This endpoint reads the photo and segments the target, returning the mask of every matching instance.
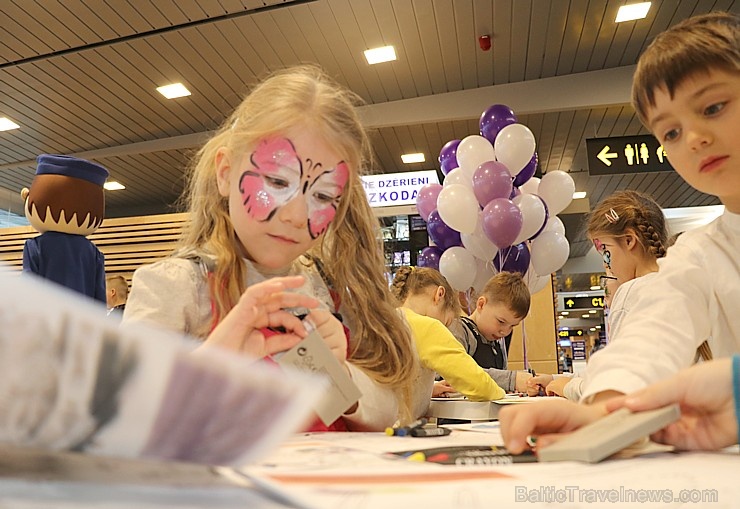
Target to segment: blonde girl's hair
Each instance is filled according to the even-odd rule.
[[[528,313],[530,308],[531,298],[530,292],[523,279],[521,274],[509,272],[500,272],[490,278],[479,295],[479,296],[485,296],[488,302],[493,303],[501,303],[508,307],[517,317],[524,318]]]
[[[726,12],[713,12],[686,19],[658,35],[639,58],[633,81],[632,92],[632,103],[641,122],[647,126],[647,108],[655,106],[655,90],[663,85],[671,96],[683,81],[699,72],[706,72],[714,68],[735,72],[740,71],[740,15]]]
[[[427,289],[431,287],[436,288],[441,286],[445,289],[445,293],[443,302],[444,310],[459,314],[460,310],[459,302],[456,291],[454,291],[444,276],[438,271],[434,269],[426,267],[419,268],[404,266],[397,269],[391,285],[391,292],[397,300],[400,306],[410,295],[418,295],[422,293]]]
[[[343,309],[353,327],[347,358],[355,365],[363,369],[379,383],[391,388],[399,398],[402,420],[409,420],[413,387],[419,368],[410,333],[396,311],[384,275],[384,260],[379,225],[370,208],[363,189],[360,174],[373,167],[371,144],[354,107],[362,102],[358,96],[339,85],[314,66],[298,66],[274,73],[255,87],[197,154],[190,169],[185,204],[190,213],[190,223],[181,240],[181,250],[204,250],[215,257],[214,270],[209,282],[216,323],[233,307],[245,289],[246,268],[229,215],[228,198],[220,195],[217,184],[215,159],[219,149],[225,148],[233,160],[238,160],[260,140],[285,133],[292,129],[308,129],[331,146],[350,168],[350,178],[332,223],[309,255],[323,261],[323,270],[344,305]]]
[[[594,238],[603,235],[618,237],[625,235],[629,229],[633,231],[647,255],[657,259],[665,256],[667,247],[668,237],[667,229],[664,215],[659,205],[647,194],[632,190],[617,191],[598,204],[591,213],[587,221],[587,231],[589,237]]]

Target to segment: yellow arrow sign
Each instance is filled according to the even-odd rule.
[[[572,307],[573,306],[575,302],[573,300],[569,299],[566,301],[565,302],[568,307]]]
[[[602,150],[598,153],[597,158],[607,166],[611,166],[612,162],[608,159],[618,158],[618,154],[614,152],[609,152],[610,148],[607,144]]]

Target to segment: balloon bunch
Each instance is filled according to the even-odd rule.
[[[455,289],[466,292],[470,287],[480,292],[488,279],[499,271],[520,272],[534,294],[549,282],[551,273],[563,266],[570,254],[563,224],[556,215],[569,205],[576,186],[568,173],[561,171],[548,171],[541,179],[534,177],[538,162],[535,139],[530,129],[519,123],[513,111],[505,105],[495,104],[484,111],[480,118],[480,135],[471,135],[461,140],[451,140],[442,147],[439,157],[440,168],[445,175],[443,185],[431,184],[423,187],[418,194],[416,204],[419,213],[426,222],[429,235],[435,245],[423,249],[418,260],[418,265],[438,269]]]

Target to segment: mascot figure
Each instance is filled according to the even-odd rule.
[[[23,189],[21,194],[25,201],[25,215],[31,224],[41,235],[26,241],[23,252],[23,272],[31,272],[102,302],[106,301],[104,256],[86,236],[95,231],[101,224],[104,216],[104,194],[103,185],[109,172],[100,165],[70,156],[42,154],[38,157],[36,174],[30,189]]]

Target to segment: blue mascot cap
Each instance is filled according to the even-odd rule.
[[[62,175],[82,179],[101,186],[102,187],[110,173],[103,166],[86,160],[70,156],[60,155],[42,154],[37,157],[37,166],[36,175],[51,174]]]

